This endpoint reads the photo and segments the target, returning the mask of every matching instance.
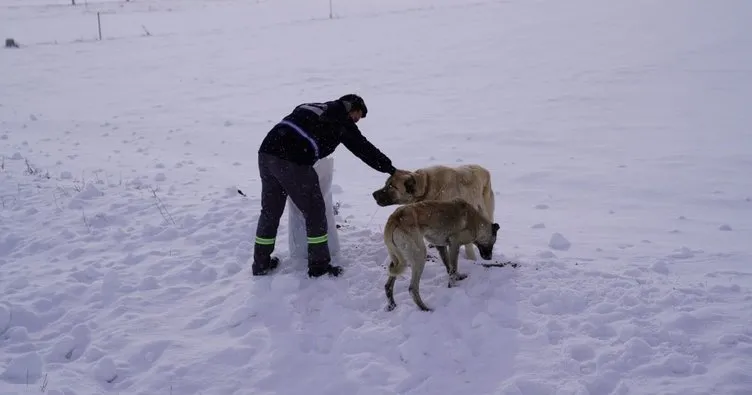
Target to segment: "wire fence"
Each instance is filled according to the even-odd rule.
[[[242,14],[252,13],[251,7],[263,4],[266,1],[244,2],[216,0],[205,1],[103,0],[37,0],[23,1],[13,0],[11,4],[3,3],[3,16],[0,25],[0,34],[6,38],[12,37],[22,45],[30,46],[34,45],[57,44],[128,38],[143,36],[180,34],[190,32],[212,31],[233,24],[232,8],[239,8]]]
[[[414,0],[407,4],[397,0],[156,0],[4,0],[0,4],[0,38],[14,38],[17,43],[28,46],[156,36],[191,34],[203,34],[252,31],[282,24],[350,17],[376,17],[413,12],[427,12],[448,7],[465,7],[483,4],[500,3],[506,0],[490,0],[471,2],[460,0]]]

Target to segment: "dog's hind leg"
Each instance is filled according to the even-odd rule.
[[[401,275],[405,268],[405,262],[403,256],[395,246],[391,242],[388,246],[388,250],[390,261],[387,268],[388,278],[384,286],[386,298],[388,303],[386,307],[386,311],[393,311],[396,305],[393,294],[394,286],[397,276]]]
[[[419,292],[420,286],[419,286],[421,278],[425,265],[426,248],[421,238],[417,244],[407,247],[413,249],[407,255],[410,260],[410,264],[412,271],[409,288],[409,292],[416,305],[423,311],[433,311],[422,300]]]
[[[393,311],[396,307],[396,303],[394,299],[393,293],[395,281],[396,281],[396,277],[390,275],[387,280],[384,287],[386,296],[388,303],[386,307],[386,311]]]
[[[423,311],[432,311],[432,309],[430,308],[423,302],[419,292],[419,285],[425,263],[426,262],[415,262],[412,266],[412,276],[410,284],[408,289],[411,296],[416,305]]]

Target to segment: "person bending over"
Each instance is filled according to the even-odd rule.
[[[262,142],[258,151],[258,164],[262,187],[261,212],[257,225],[252,268],[252,274],[256,276],[268,274],[278,266],[279,258],[270,256],[274,249],[279,222],[288,196],[305,217],[308,248],[308,276],[315,277],[327,274],[337,277],[342,273],[342,267],[332,265],[328,244],[326,207],[320,187],[318,175],[312,166],[319,160],[332,154],[340,143],[373,169],[391,175],[398,171],[387,156],[366,139],[355,123],[366,117],[367,108],[363,99],[355,94],[347,94],[338,99],[321,103],[305,103],[299,105],[270,130]]]

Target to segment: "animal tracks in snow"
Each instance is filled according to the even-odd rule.
[[[487,394],[520,395],[745,394],[750,384],[750,233],[749,154],[739,138],[748,134],[746,85],[750,58],[741,55],[748,23],[741,8],[674,7],[660,2],[589,4],[584,8],[563,3],[434,1],[408,6],[387,0],[343,5],[336,23],[310,20],[323,12],[320,3],[222,2],[198,9],[187,2],[117,2],[117,16],[104,21],[109,41],[75,43],[77,29],[31,28],[38,23],[82,17],[78,7],[5,7],[1,23],[51,43],[8,52],[7,76],[0,84],[5,100],[0,106],[0,386],[30,393],[45,384],[48,395],[113,394]],[[442,263],[427,264],[421,283],[422,293],[435,312],[419,312],[409,298],[406,275],[395,284],[397,310],[384,312],[385,252],[380,229],[391,209],[377,208],[369,195],[385,178],[339,147],[333,189],[338,203],[343,277],[308,279],[304,262],[286,259],[287,231],[284,215],[276,242],[283,261],[275,275],[256,279],[248,273],[261,194],[255,152],[262,137],[291,104],[286,98],[337,90],[332,74],[353,82],[366,73],[375,117],[364,121],[364,133],[400,166],[477,162],[492,172],[501,236],[495,259],[523,262],[519,267],[488,268],[461,261],[468,278],[450,290]],[[341,43],[335,49],[318,46],[310,57],[300,36]],[[163,36],[139,39],[143,29],[131,18],[148,18]],[[460,20],[471,21],[432,41],[412,31],[438,32]],[[298,47],[307,62],[288,62],[278,49]],[[403,39],[395,46],[382,38],[385,24]],[[206,73],[195,67],[197,56],[218,73]],[[687,89],[686,79],[698,77],[704,89]],[[235,34],[251,27],[253,40]],[[341,40],[357,29],[358,40]],[[544,13],[546,30],[535,22]],[[577,42],[562,51],[560,42]],[[195,16],[201,23],[181,23]]]
[[[3,267],[14,279],[7,283],[12,295],[29,295],[0,306],[0,336],[8,361],[0,377],[7,383],[22,383],[28,371],[33,382],[51,373],[59,389],[76,385],[60,376],[74,367],[98,387],[111,390],[190,391],[204,387],[203,378],[214,374],[231,383],[243,376],[258,390],[279,388],[281,382],[290,391],[307,391],[306,379],[294,384],[286,378],[341,374],[326,389],[355,391],[365,385],[377,391],[408,391],[437,394],[457,380],[472,381],[478,391],[518,394],[552,393],[557,387],[572,393],[627,393],[638,390],[637,379],[690,387],[694,380],[704,380],[724,359],[750,355],[752,333],[724,325],[750,313],[750,292],[736,283],[676,287],[672,282],[674,268],[679,262],[712,259],[712,253],[681,246],[650,265],[629,265],[616,272],[599,269],[597,259],[571,260],[542,254],[514,258],[526,263],[517,267],[487,268],[461,260],[469,275],[458,288],[446,289],[444,266],[435,258],[428,263],[421,283],[425,298],[437,308],[429,315],[415,309],[407,293],[407,278],[399,278],[394,292],[399,307],[391,313],[383,312],[384,253],[380,231],[348,226],[339,229],[344,248],[336,259],[346,268],[342,279],[310,279],[305,276],[305,262],[285,259],[273,277],[251,278],[248,268],[254,226],[243,199],[236,194],[220,194],[191,211],[165,195],[162,200],[175,222],[162,216],[150,192],[103,185],[80,189],[86,196],[60,194],[59,199],[82,200],[88,218],[69,204],[59,210],[44,202],[56,187],[51,181],[40,181],[36,193],[21,194],[20,202],[37,208],[35,213],[10,208],[14,229],[4,234]],[[24,232],[26,215],[51,217],[44,232]],[[50,261],[31,280],[17,265],[32,261]],[[730,367],[720,376],[739,381],[750,377],[745,369]],[[735,314],[714,306],[738,304]],[[98,212],[104,215],[100,226],[90,226]],[[540,371],[536,378],[520,372],[528,368]],[[730,274],[718,273],[705,278],[721,280]],[[281,224],[280,243],[285,243],[285,223]],[[41,281],[55,286],[34,287]],[[508,260],[498,252],[496,260]],[[495,365],[493,374],[484,367]]]

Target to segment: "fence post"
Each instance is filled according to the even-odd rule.
[[[329,156],[318,161],[313,167],[318,174],[321,191],[326,205],[326,214],[328,229],[328,246],[331,256],[334,257],[339,253],[340,248],[336,224],[334,216],[334,208],[331,188],[333,179],[333,157]],[[307,259],[308,255],[308,251],[306,225],[305,219],[300,211],[288,197],[287,201],[288,219],[288,248],[291,258],[299,259]]]
[[[100,12],[97,12],[98,31],[99,35],[99,39],[101,42],[102,38],[101,23]]]

